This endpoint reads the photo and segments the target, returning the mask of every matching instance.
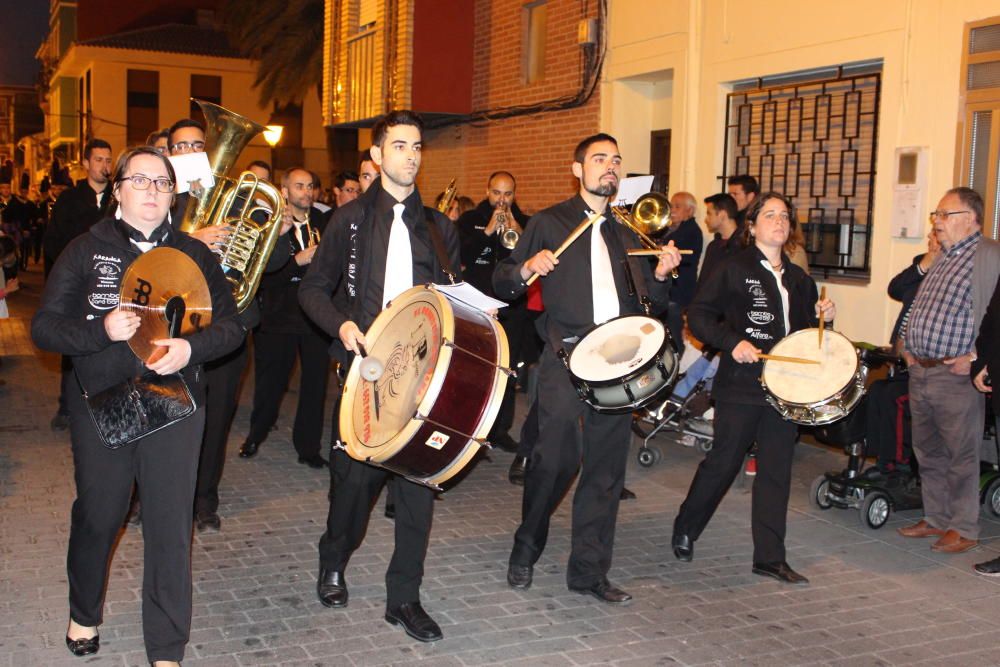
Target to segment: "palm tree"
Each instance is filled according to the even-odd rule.
[[[314,86],[321,91],[322,82],[323,52],[324,0],[225,0],[221,12],[232,44],[246,57],[257,62],[257,73],[254,86],[258,91],[260,107],[302,102],[309,90]]]

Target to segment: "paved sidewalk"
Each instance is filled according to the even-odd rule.
[[[970,566],[1000,552],[1000,524],[983,516],[983,547],[953,557],[932,553],[926,540],[903,540],[893,529],[918,517],[918,512],[898,514],[880,532],[862,528],[855,511],[819,511],[808,505],[808,484],[824,469],[842,467],[845,457],[835,450],[803,445],[797,449],[788,538],[789,562],[813,581],[808,588],[790,588],[750,574],[749,483],[740,479],[697,544],[693,563],[679,563],[669,551],[670,526],[699,459],[698,452],[659,437],[664,459],[652,468],[641,468],[631,459],[627,484],[639,498],[621,505],[612,580],[636,596],[631,606],[615,608],[567,591],[565,581],[570,503],[567,498],[553,520],[550,542],[529,591],[512,591],[505,583],[506,562],[520,510],[520,489],[505,481],[511,454],[500,453],[480,462],[462,483],[439,498],[426,568],[422,602],[443,628],[445,639],[430,646],[416,642],[384,621],[384,572],[391,550],[393,525],[375,508],[366,541],[346,571],[352,597],[348,610],[326,610],[315,600],[316,545],[326,519],[328,475],[297,464],[289,439],[295,393],[287,396],[279,425],[252,461],[237,458],[237,448],[247,430],[252,387],[247,384],[234,426],[222,488],[222,533],[195,536],[193,556],[195,578],[193,631],[185,666],[286,665],[678,665],[1000,665],[1000,582],[975,575]],[[140,627],[141,531],[124,531],[111,568],[100,654],[90,659],[72,659],[63,642],[67,615],[65,559],[69,512],[74,493],[68,434],[49,431],[58,378],[58,358],[37,353],[1,357],[0,415],[0,665],[146,665]],[[12,302],[16,315],[29,316],[41,272],[33,268],[24,281],[26,293]]]

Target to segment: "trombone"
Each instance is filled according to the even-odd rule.
[[[650,236],[658,234],[667,229],[673,224],[671,217],[669,199],[663,194],[656,192],[650,192],[640,196],[634,203],[631,211],[620,205],[611,207],[611,211],[616,221],[629,229],[637,235],[641,242],[647,249],[659,251],[660,247]],[[632,255],[649,254],[641,251],[628,253]],[[678,277],[676,270],[671,273],[674,278]]]

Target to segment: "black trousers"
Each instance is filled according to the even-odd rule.
[[[757,443],[757,472],[752,489],[752,531],[754,547],[753,563],[775,563],[785,561],[784,543],[793,453],[798,426],[782,419],[774,409],[767,405],[752,405],[717,401],[714,423],[715,437],[713,446],[699,466],[674,524],[674,533],[686,534],[693,540],[698,539],[734,480],[751,445]]]
[[[79,392],[80,389],[75,376],[73,373],[72,357],[62,354],[60,368],[60,392],[58,400],[58,414],[63,415],[68,415],[68,410],[66,397],[69,392]]]
[[[113,451],[105,447],[97,434],[79,391],[68,393],[77,497],[73,504],[67,562],[71,619],[84,626],[99,626],[103,620],[103,601],[112,552],[129,506],[133,482],[137,483],[143,510],[144,561],[142,591],[142,618],[144,639],[148,660],[181,661],[189,638],[192,612],[191,544],[192,540],[192,506],[205,413],[201,408],[187,419],[125,447]]]
[[[292,438],[298,457],[310,458],[320,454],[323,425],[323,411],[330,372],[329,340],[313,332],[298,334],[273,333],[258,330],[254,335],[255,387],[248,440],[259,443],[264,441],[277,420],[281,403],[294,367],[296,356],[300,357],[300,386]]]
[[[386,575],[387,607],[392,608],[404,603],[418,601],[433,514],[434,491],[428,487],[411,482],[379,468],[354,460],[341,449],[333,447],[330,458],[332,494],[327,522],[327,528],[319,543],[320,566],[329,570],[344,571],[352,554],[360,545],[364,537],[373,506],[387,478],[391,478],[395,504],[395,545]]]
[[[194,507],[195,512],[217,512],[219,504],[219,489],[225,461],[225,455],[229,432],[237,407],[242,375],[248,359],[247,343],[244,339],[239,348],[225,356],[205,364],[206,382],[207,388],[205,426],[200,455]],[[143,517],[146,510],[143,506]]]
[[[499,311],[498,318],[506,334],[509,351],[509,366],[516,371],[519,362],[523,361],[523,354],[527,335],[534,336],[533,314],[522,306],[503,308]],[[515,412],[516,382],[512,377],[507,383],[503,399],[495,421],[489,435],[491,439],[503,434],[508,434],[513,424]]]
[[[866,419],[865,437],[867,454],[876,456],[878,468],[888,470],[897,463],[907,459],[906,454],[899,458],[897,450],[897,435],[898,399],[907,394],[909,390],[908,375],[903,375],[902,379],[894,378],[879,380],[870,385],[865,399]],[[908,432],[903,437],[904,443],[910,443],[911,439]]]
[[[521,523],[516,532],[510,563],[518,565],[533,565],[541,555],[546,544],[551,516],[579,471],[579,479],[573,502],[571,553],[567,570],[567,582],[572,587],[587,587],[605,578],[610,569],[620,494],[623,486],[630,441],[630,415],[601,415],[580,400],[566,370],[549,346],[544,349],[540,362],[538,393],[539,434],[525,479]]]

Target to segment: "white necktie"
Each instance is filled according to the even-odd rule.
[[[389,301],[413,286],[413,269],[411,247],[409,233],[402,219],[402,215],[405,208],[402,203],[398,203],[393,206],[394,213],[390,233],[386,258],[386,268],[383,292],[383,309]]]
[[[296,238],[299,244],[300,249],[305,249],[306,245],[302,235],[302,231],[304,226],[305,226],[305,222],[292,221],[294,226]]]
[[[603,220],[594,224],[591,229],[591,261],[594,323],[599,324],[619,315],[619,306],[618,295],[615,285],[611,262],[607,246],[601,234]]]

